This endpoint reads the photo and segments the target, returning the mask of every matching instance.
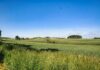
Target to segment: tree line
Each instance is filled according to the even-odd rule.
[[[68,39],[82,39],[82,36],[80,35],[71,35],[66,38]],[[16,41],[17,40],[22,40],[27,39],[29,38],[22,38],[17,35],[18,36],[15,36]],[[0,39],[1,41],[2,32],[0,29]],[[94,39],[100,39],[100,37],[94,37]],[[47,40],[49,39],[48,37]]]

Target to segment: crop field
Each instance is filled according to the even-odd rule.
[[[0,63],[1,61],[0,69],[3,70],[100,70],[100,39],[61,39],[53,38],[49,39],[49,41],[45,38],[35,38],[33,39],[23,40],[5,39],[3,40],[3,44],[0,45]]]

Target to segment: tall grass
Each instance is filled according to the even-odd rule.
[[[7,69],[8,70],[100,70],[100,59],[99,57],[91,56],[78,55],[68,54],[61,52],[42,52],[38,53],[40,52],[29,51],[23,50],[22,51],[16,50],[12,50],[14,51],[6,52],[7,53],[4,60],[4,63]]]
[[[33,40],[21,40],[19,41],[15,40],[11,40],[3,41],[9,43],[31,45],[32,48],[35,48],[39,50],[40,49],[51,48],[55,48],[61,50],[57,52],[53,52],[47,51],[49,52],[43,51],[38,52],[34,51],[31,51],[20,48],[17,48],[19,47],[13,49],[9,51],[5,50],[4,45],[0,48],[4,50],[4,63],[3,63],[6,69],[7,70],[100,70],[100,40],[75,40],[59,39],[60,40],[56,39],[50,39],[51,41],[55,41],[56,43],[52,44],[54,43],[46,43],[44,38],[43,40],[42,38],[41,41],[42,42],[38,42],[40,39],[36,40],[37,41]]]

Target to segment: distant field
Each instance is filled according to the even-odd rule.
[[[76,40],[78,39],[51,39],[49,40],[57,42],[55,43],[48,43],[47,44],[46,39],[42,38],[36,38],[38,39],[24,40],[7,40],[4,42],[11,43],[16,43],[21,44],[32,45],[33,48],[41,49],[42,48],[56,48],[60,50],[68,53],[70,53],[74,54],[72,53],[81,54],[79,53],[89,55],[91,54],[96,56],[97,54],[99,57],[100,53],[99,50],[100,52],[100,44],[99,46],[100,42],[100,39],[95,40],[97,39],[82,39],[84,40],[80,39]]]
[[[50,38],[49,40],[52,42],[50,43],[55,42],[57,44],[73,44],[76,45],[74,44],[79,45],[100,45],[100,39],[64,39],[60,38],[62,39],[58,38]],[[13,39],[11,40],[12,39],[7,39],[6,42],[16,43],[17,42],[29,44],[33,43],[32,44],[36,42],[39,43],[47,43],[47,39],[45,38],[34,38],[36,39],[24,40],[17,40],[17,41]]]
[[[4,43],[17,44],[31,45],[31,48],[34,48],[39,50],[40,49],[46,49],[50,48],[54,49],[58,49],[60,51],[55,52],[49,51],[45,51],[39,52],[26,50],[21,48],[22,49],[19,49],[17,48],[10,51],[6,50],[4,52],[5,56],[4,60],[4,64],[5,68],[7,68],[9,70],[100,70],[100,39],[57,39],[53,38],[49,39],[49,41],[48,43],[46,38],[35,38],[37,39],[23,40],[17,40],[11,39],[3,40]],[[1,49],[3,49],[4,45],[1,45]]]

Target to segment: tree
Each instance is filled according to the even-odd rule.
[[[94,39],[100,39],[100,37],[94,37]]]
[[[0,46],[2,43],[2,38],[1,40],[2,31],[0,29]]]
[[[2,32],[0,29],[0,37],[1,39]]]
[[[66,38],[70,39],[81,39],[83,37],[80,35],[71,35]]]
[[[15,36],[16,41],[17,40],[20,40],[20,37],[19,36]]]

